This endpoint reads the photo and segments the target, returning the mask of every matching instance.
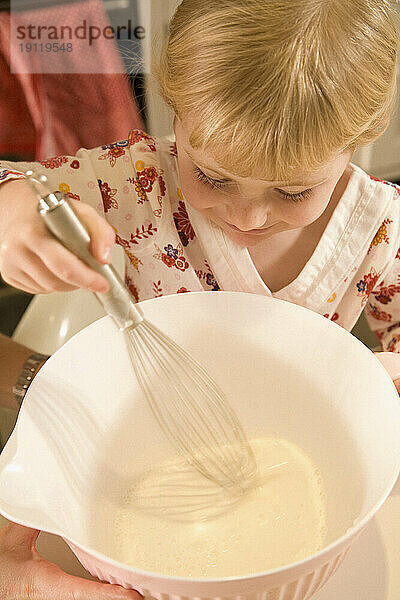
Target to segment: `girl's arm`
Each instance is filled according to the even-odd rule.
[[[391,255],[369,295],[365,310],[365,314],[369,327],[376,335],[379,340],[382,351],[375,354],[390,375],[400,395],[400,240],[399,201],[398,194],[396,190],[393,201],[393,212],[387,220],[390,225],[386,242],[379,239],[375,245],[371,244],[370,251],[371,256],[375,255],[379,265],[378,254],[381,249],[385,249],[385,243],[389,244]]]
[[[365,315],[370,329],[377,335],[383,352],[388,353],[397,354],[390,362],[392,369],[397,361],[399,376],[400,374],[400,248],[396,256],[385,272],[381,275],[369,296],[365,309]]]
[[[46,175],[49,188],[53,191],[61,191],[67,194],[69,201],[87,227],[92,239],[91,248],[92,254],[102,263],[110,263],[112,247],[115,241],[115,231],[105,220],[102,194],[98,179],[98,170],[104,167],[105,160],[101,160],[103,148],[86,149],[82,148],[73,156],[61,156],[38,162],[20,162],[0,161],[0,271],[4,280],[11,285],[33,294],[57,291],[70,291],[81,287],[104,293],[109,288],[106,280],[92,270],[54,239],[47,230],[37,211],[37,198],[29,185],[24,178],[24,172],[29,169],[37,173]]]
[[[74,156],[61,156],[34,163],[0,161],[0,270],[4,279],[13,286],[34,293],[45,293],[55,291],[66,291],[80,287],[101,292],[108,290],[107,282],[67,250],[50,235],[37,211],[37,198],[24,179],[24,172],[29,170],[46,175],[50,190],[64,192],[91,235],[91,250],[94,257],[105,264],[111,261],[111,249],[118,233],[124,248],[139,244],[143,246],[148,244],[147,235],[140,236],[138,227],[150,221],[151,235],[157,231],[157,221],[161,220],[162,210],[162,199],[166,192],[161,156],[163,149],[154,138],[139,130],[131,130],[127,139],[112,144],[91,149],[80,148]]]
[[[378,352],[374,354],[380,361],[387,371],[391,377],[399,394],[400,394],[400,353],[386,352]]]

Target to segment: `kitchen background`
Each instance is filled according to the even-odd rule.
[[[40,160],[63,154],[73,154],[81,147],[89,148],[126,138],[128,129],[139,127],[156,136],[172,135],[172,113],[150,87],[150,46],[152,38],[162,39],[167,35],[168,20],[181,0],[88,0],[60,2],[56,0],[15,0],[10,5],[21,10],[41,10],[44,23],[46,11],[63,4],[69,22],[85,11],[95,19],[109,20],[111,25],[132,22],[146,27],[148,35],[141,41],[132,42],[127,39],[115,40],[114,46],[106,45],[116,59],[122,61],[124,73],[109,74],[54,73],[24,74],[10,72],[9,27],[9,3],[0,0],[0,158],[7,160]],[[400,91],[398,102],[388,130],[378,141],[357,151],[352,161],[374,176],[400,183]],[[13,289],[0,280],[0,332],[10,336],[33,297],[29,294]],[[369,330],[363,315],[352,332],[371,348],[377,347],[377,339]],[[13,411],[0,411],[0,434],[4,442],[16,417]],[[132,56],[141,59],[144,68],[132,70]]]

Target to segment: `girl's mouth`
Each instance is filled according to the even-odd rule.
[[[261,234],[270,229],[274,226],[272,225],[271,225],[267,227],[254,229],[246,230],[242,230],[231,224],[227,222],[225,222],[226,225],[234,231],[244,234],[248,234],[255,235]]]

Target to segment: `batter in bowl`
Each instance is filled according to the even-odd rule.
[[[139,569],[175,576],[217,578],[250,574],[282,566],[299,560],[320,550],[323,546],[326,526],[326,504],[320,472],[300,448],[287,440],[274,438],[258,438],[251,441],[259,472],[259,485],[243,496],[233,499],[225,492],[180,461],[166,461],[157,469],[144,474],[127,493],[115,519],[115,559]]]

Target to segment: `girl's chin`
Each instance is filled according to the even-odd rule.
[[[235,243],[240,246],[247,247],[254,246],[265,240],[266,238],[271,237],[267,233],[264,235],[257,235],[245,234],[237,233],[233,231],[224,229],[224,233]]]

